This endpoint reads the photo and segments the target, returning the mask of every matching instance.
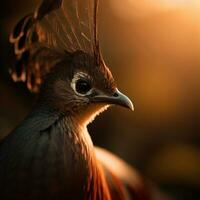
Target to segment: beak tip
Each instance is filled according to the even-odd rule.
[[[126,96],[118,90],[116,90],[117,92],[116,91],[118,98],[119,102],[118,100],[119,105],[120,105],[129,109],[132,111],[134,111],[134,107],[132,101]]]
[[[127,99],[129,100],[125,107],[126,107],[132,111],[136,110],[135,109],[133,104],[131,100]]]
[[[136,110],[135,109],[132,103],[131,102],[130,110],[132,111]]]

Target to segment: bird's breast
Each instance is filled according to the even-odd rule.
[[[26,120],[13,132],[8,136],[0,146],[0,177],[1,199],[19,199],[23,200],[36,199],[60,199],[58,200],[66,199],[84,199],[85,195],[94,199],[102,196],[107,187],[106,186],[103,174],[100,172],[98,164],[95,157],[93,144],[89,135],[85,127],[81,127],[71,119],[65,117],[59,118],[56,116],[49,117],[49,113],[45,114],[40,111],[33,114]]]

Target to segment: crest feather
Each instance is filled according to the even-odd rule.
[[[10,37],[10,42],[14,44],[14,49],[17,59],[16,65],[11,70],[11,75],[14,81],[21,81],[25,82],[31,91],[38,91],[44,77],[59,60],[59,55],[63,55],[65,52],[72,53],[78,51],[82,51],[91,55],[99,59],[99,46],[97,26],[97,22],[98,0],[43,0],[34,13],[31,13],[22,18],[15,27]]]

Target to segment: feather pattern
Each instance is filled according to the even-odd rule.
[[[10,37],[10,42],[14,44],[14,49],[17,59],[16,65],[11,70],[11,75],[14,81],[21,81],[25,82],[31,91],[38,91],[40,85],[45,75],[54,67],[56,62],[58,62],[60,56],[66,52],[71,53],[78,51],[82,51],[89,54],[99,59],[99,46],[97,26],[97,22],[98,0],[43,0],[34,13],[31,13],[22,18],[15,27]]]
[[[30,200],[35,199],[48,199],[53,200],[57,199],[61,200],[68,199],[86,199],[91,200],[96,199],[103,200],[110,200],[110,196],[105,178],[101,170],[101,166],[98,165],[94,154],[92,141],[85,127],[79,125],[71,118],[60,115],[55,111],[45,107],[40,107],[27,117],[25,121],[0,144],[0,181],[1,195],[2,199],[26,199]]]

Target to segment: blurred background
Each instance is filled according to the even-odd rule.
[[[116,107],[111,109],[97,118],[95,122],[89,127],[91,135],[95,144],[106,148],[117,154],[137,168],[145,176],[154,182],[163,190],[174,196],[178,200],[190,199],[195,200],[200,200],[200,91],[200,0],[101,0],[99,22],[100,26],[101,46],[107,64],[111,69],[120,89],[133,100],[135,107],[135,113]],[[6,0],[0,8],[0,138],[2,138],[12,130],[26,115],[33,105],[35,97],[20,83],[13,83],[9,76],[8,70],[14,62],[13,52],[8,40],[8,36],[14,25],[23,15],[35,8],[39,0],[20,1]]]

